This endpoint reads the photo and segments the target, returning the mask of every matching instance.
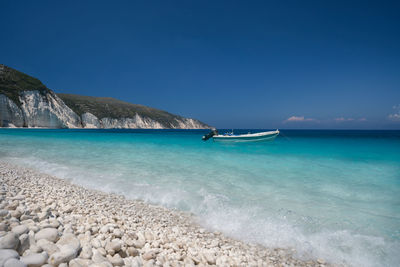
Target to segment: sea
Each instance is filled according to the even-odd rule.
[[[321,258],[332,263],[353,266],[400,266],[400,131],[300,130],[281,130],[281,134],[272,142],[238,143],[224,143],[200,140],[207,130],[152,130],[48,129],[4,129],[0,130],[0,160],[35,169],[70,181],[86,187],[124,195],[131,199],[140,199],[150,203],[193,213],[197,222],[208,230],[220,232],[237,239],[270,247],[294,248],[300,258]],[[263,130],[233,130],[237,133],[259,132]]]

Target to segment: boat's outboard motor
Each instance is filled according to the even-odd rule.
[[[202,140],[205,141],[206,141],[215,135],[218,135],[218,131],[216,129],[212,129],[211,132],[210,132],[202,137]]]

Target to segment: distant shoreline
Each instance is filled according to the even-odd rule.
[[[208,130],[211,128],[194,128],[190,129],[186,128],[81,128],[83,127],[77,128],[60,128],[38,127],[0,127],[0,129],[42,129],[65,130],[69,130],[67,129],[76,130],[190,130],[197,130],[201,131],[204,130]],[[322,132],[335,131],[341,132],[352,131],[357,131],[362,132],[366,131],[387,132],[400,132],[400,129],[293,129],[279,128],[280,131],[318,131]],[[249,130],[258,131],[273,130],[277,128],[216,128],[219,130],[225,130],[244,131]]]
[[[209,130],[209,128],[199,128],[187,129],[181,128],[183,129],[175,128],[162,128],[164,129],[156,128],[58,128],[38,127],[0,127],[0,129],[40,129],[59,130],[190,130],[200,130],[198,131],[205,130]]]

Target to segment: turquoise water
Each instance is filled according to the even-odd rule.
[[[129,130],[53,130],[31,129],[0,129],[0,159],[40,170],[91,188],[123,194],[130,198],[143,200],[192,212],[203,226],[246,241],[261,243],[267,246],[296,247],[300,257],[320,257],[336,263],[344,263],[355,266],[395,266],[400,264],[400,158],[400,131],[284,131],[274,142],[229,144],[200,141],[205,131]]]

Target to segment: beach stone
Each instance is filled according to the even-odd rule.
[[[133,258],[131,263],[131,267],[141,267],[142,265],[142,263],[139,257],[134,257],[136,258]],[[165,264],[165,266],[169,266],[167,265]]]
[[[18,235],[14,233],[9,233],[4,236],[0,238],[0,249],[16,249],[19,243]]]
[[[5,222],[1,222],[0,225],[0,231],[7,231],[8,230],[8,226]]]
[[[32,230],[30,230],[28,234],[30,241],[31,244],[34,244],[36,242],[35,239],[35,232]]]
[[[90,232],[86,232],[82,237],[82,233],[80,236],[78,236],[79,241],[80,239],[81,246],[90,244],[92,239],[92,235],[91,237]]]
[[[195,266],[195,264],[193,260],[192,261],[191,257],[186,257],[184,260],[184,265],[187,266]]]
[[[113,266],[123,266],[124,264],[124,260],[121,258],[119,254],[114,255],[110,260],[109,260]]]
[[[43,252],[43,249],[35,244],[31,244],[29,248],[29,252],[30,251],[34,253],[39,253]]]
[[[63,212],[66,213],[71,213],[74,209],[75,208],[69,205],[67,205],[66,207],[65,205]]]
[[[31,232],[35,233],[39,232],[40,228],[38,226],[34,225],[29,225],[28,227],[30,231],[33,231]]]
[[[49,212],[42,212],[37,214],[39,221],[44,221],[42,220],[47,219],[50,214]]]
[[[54,253],[59,251],[59,247],[55,244],[51,242],[46,239],[41,239],[36,242],[36,245],[44,251],[45,251],[50,255],[54,254]]]
[[[216,263],[216,259],[215,254],[208,252],[204,252],[203,255],[207,263],[211,265],[215,265]]]
[[[104,234],[109,232],[109,226],[106,225],[101,227],[99,232]]]
[[[122,245],[122,241],[119,239],[116,239],[112,240],[113,241],[107,243],[105,248],[108,253],[116,252],[120,251]]]
[[[71,225],[67,225],[65,226],[64,227],[64,234],[69,233],[73,233],[73,230]]]
[[[97,250],[101,255],[106,256],[107,255],[107,251],[102,247],[98,248]]]
[[[18,196],[15,196],[9,199],[16,200],[20,201],[25,199],[25,196],[21,195],[16,195]]]
[[[99,251],[95,249],[94,251],[93,249],[93,253],[92,260],[96,263],[100,263],[108,260],[99,252]]]
[[[216,265],[219,266],[225,266],[230,264],[228,264],[228,260],[227,256],[223,255],[219,257],[216,260]]]
[[[90,267],[113,267],[113,266],[110,262],[106,261],[98,263],[94,263],[90,265],[88,266]]]
[[[19,201],[16,200],[14,201],[6,207],[8,208],[6,209],[11,210],[15,210],[19,205]]]
[[[76,251],[80,250],[81,246],[79,239],[73,234],[69,233],[67,233],[62,236],[56,244],[59,246],[69,245],[70,246],[76,250]]]
[[[99,227],[95,226],[94,226],[90,228],[91,233],[94,235],[98,233],[99,231]]]
[[[12,259],[9,259],[5,262],[3,266],[6,267],[28,267],[26,266],[28,265],[23,262],[15,258],[10,258]]]
[[[214,239],[214,240],[211,241],[210,248],[217,247],[219,246],[219,241]]]
[[[19,236],[19,244],[18,249],[17,249],[19,254],[22,255],[30,246],[30,242],[29,235],[25,233]]]
[[[132,247],[128,247],[126,251],[126,252],[128,256],[132,256],[134,257],[139,255],[139,252],[136,248]]]
[[[13,210],[15,211],[10,211],[11,218],[12,217],[13,217],[17,219],[21,219],[19,218],[21,217],[23,213],[19,210]]]
[[[80,258],[87,259],[91,259],[93,255],[92,249],[90,245],[87,245],[83,246],[82,250],[79,256]]]
[[[33,219],[33,216],[25,214],[23,214],[20,218],[21,222],[22,221]]]
[[[133,240],[133,245],[135,248],[139,248],[140,249],[144,247],[146,243],[145,242],[144,240]]]
[[[98,248],[102,246],[100,240],[99,240],[96,238],[95,238],[91,240],[91,244],[94,248]]]
[[[29,230],[27,226],[25,225],[19,225],[17,226],[16,226],[12,228],[12,232],[13,232],[19,236],[23,234],[28,233]]]
[[[0,249],[0,266],[4,266],[3,265],[7,260],[12,258],[19,259],[19,253],[18,255],[17,251],[10,249]]]
[[[49,263],[55,266],[59,266],[62,263],[66,263],[76,257],[78,252],[76,248],[72,246],[68,245],[65,245],[60,247],[60,251],[56,252],[50,256],[49,261]]]
[[[157,255],[156,254],[154,251],[149,251],[145,253],[142,256],[143,259],[147,261],[152,260],[150,259],[155,259]]]
[[[41,228],[57,228],[61,225],[60,224],[58,220],[53,220],[50,222],[42,221],[40,224]]]
[[[92,261],[87,259],[75,258],[76,259],[72,259],[68,264],[69,267],[85,267],[90,265],[94,263]]]
[[[123,236],[123,232],[119,229],[115,229],[113,232],[114,236],[117,238],[121,238]]]
[[[91,264],[90,260],[86,260],[77,258],[70,260],[68,264],[69,267],[83,267],[87,266]]]
[[[0,218],[2,218],[6,217],[9,213],[9,211],[5,209],[1,209],[0,212]]]
[[[59,237],[59,233],[58,233],[57,229],[51,228],[44,228],[35,234],[35,240],[37,241],[41,239],[46,239],[51,242],[55,242],[57,241]]]
[[[194,256],[186,256],[189,258],[193,261],[196,265],[200,263],[201,261],[198,257]]]
[[[154,239],[154,237],[152,233],[148,231],[146,231],[144,235],[144,236],[146,240],[150,240],[150,241]]]
[[[118,253],[122,258],[124,258],[128,257],[127,253],[126,252],[126,248],[122,248]]]
[[[36,253],[21,257],[20,260],[24,263],[29,267],[39,267],[43,265],[47,262],[48,258],[48,254],[45,252],[41,252],[43,253]]]
[[[146,267],[154,267],[155,263],[156,262],[152,259],[146,262],[145,263],[143,266]]]

